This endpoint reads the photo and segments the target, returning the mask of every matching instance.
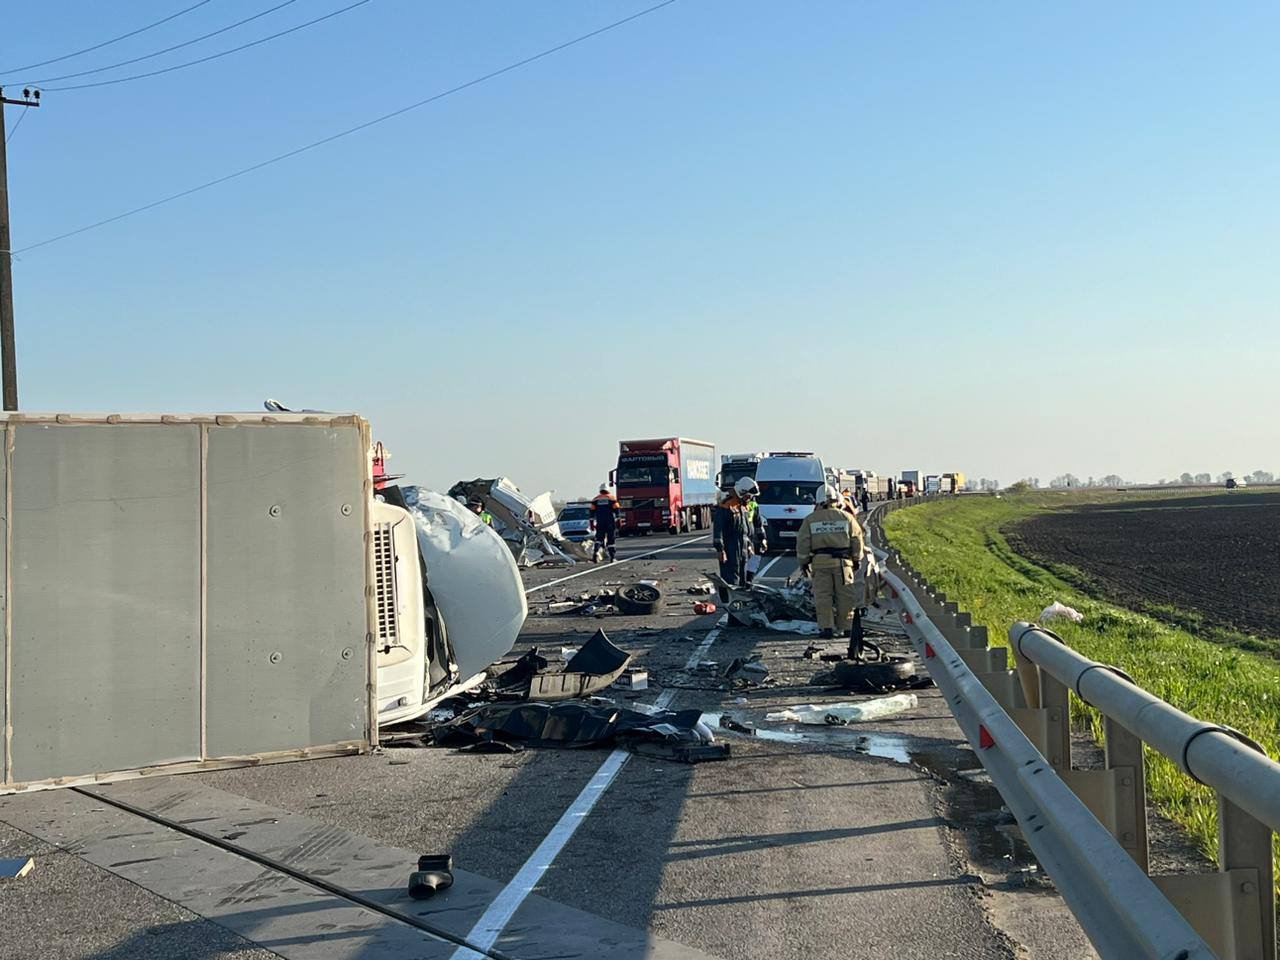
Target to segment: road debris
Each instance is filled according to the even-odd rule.
[[[718,608],[715,603],[707,601],[695,602],[693,606],[693,610],[696,615],[708,615],[716,613]]]
[[[452,872],[452,855],[421,855],[418,860],[417,870],[411,873],[408,882],[408,893],[411,898],[420,900],[430,898],[437,892],[452,886],[454,879]]]
[[[668,711],[651,708],[623,709],[610,704],[595,701],[554,703],[495,703],[482,705],[435,729],[432,734],[435,743],[442,746],[473,747],[482,743],[522,744],[530,746],[577,748],[614,745],[635,749],[642,743],[662,745],[672,749],[661,750],[647,749],[645,754],[688,762],[722,758],[726,751],[702,752],[686,749],[714,745],[714,737],[697,710]]]
[[[492,518],[492,528],[508,543],[520,568],[547,565],[570,565],[591,560],[587,545],[569,540],[562,535],[549,491],[529,499],[509,478],[500,477],[495,479],[480,479],[459,482],[449,489],[448,495],[465,502],[474,499],[482,502],[485,510]]]
[[[647,670],[637,667],[628,667],[624,673],[618,678],[614,685],[619,688],[635,691],[643,690],[648,688],[649,675]]]
[[[843,725],[874,720],[893,715],[918,706],[918,697],[914,694],[897,694],[889,697],[855,703],[849,702],[816,705],[812,704],[797,706],[766,714],[765,720],[772,722],[789,722],[814,725]]]
[[[505,699],[516,698],[540,701],[559,701],[580,698],[605,689],[615,682],[631,662],[632,656],[614,645],[602,630],[597,630],[590,640],[574,653],[561,669],[554,669],[549,660],[541,655],[537,647],[532,648],[507,670],[490,680],[495,695]]]
[[[747,658],[735,658],[726,669],[723,676],[730,681],[730,688],[736,690],[746,689],[765,683],[769,677],[769,667],[763,663],[759,654],[754,654]]]
[[[34,858],[28,857],[21,857],[17,858],[0,858],[0,880],[18,879],[30,872],[34,865]]]
[[[613,597],[613,603],[619,613],[631,616],[647,616],[655,613],[662,599],[662,594],[657,584],[652,581],[642,581],[620,588]]]

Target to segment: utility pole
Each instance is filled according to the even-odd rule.
[[[23,89],[23,100],[5,98],[0,87],[0,366],[2,370],[3,394],[3,410],[8,411],[18,410],[13,299],[12,293],[11,249],[9,216],[6,144],[7,132],[4,115],[4,105],[8,104],[27,108],[39,106],[40,92]]]

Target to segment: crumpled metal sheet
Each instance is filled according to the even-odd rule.
[[[530,499],[508,478],[500,477],[495,479],[479,479],[457,482],[448,492],[449,496],[464,500],[480,498],[493,519],[493,528],[507,543],[520,567],[529,567],[551,563],[568,565],[592,559],[587,546],[564,538],[559,528],[550,493],[543,493]]]
[[[551,670],[549,661],[538,653],[537,648],[530,650],[508,670],[494,678],[493,686],[500,696],[508,697],[517,696],[529,700],[558,701],[582,697],[604,690],[616,681],[632,660],[632,656],[614,645],[602,630],[597,630],[590,640],[579,649],[565,665],[563,670]]]

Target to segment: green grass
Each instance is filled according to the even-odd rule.
[[[1123,669],[1148,691],[1202,720],[1233,726],[1259,742],[1274,759],[1280,751],[1280,662],[1202,638],[1176,625],[1087,596],[1077,585],[1089,581],[1081,571],[1061,567],[1053,572],[1013,552],[1001,531],[1010,524],[1036,513],[1124,496],[1113,493],[1030,493],[1003,497],[967,497],[938,501],[893,512],[883,522],[887,537],[912,567],[972,614],[974,623],[987,625],[993,644],[1007,645],[1008,628],[1017,620],[1034,621],[1042,609],[1056,600],[1078,609],[1086,618],[1080,625],[1055,620],[1054,631],[1082,654]],[[1182,773],[1173,762],[1148,749],[1146,767],[1149,798],[1169,817],[1183,826],[1208,856],[1217,857],[1217,812],[1213,792]],[[1073,720],[1089,727],[1101,743],[1101,717],[1077,700],[1073,704]]]

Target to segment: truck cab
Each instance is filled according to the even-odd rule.
[[[759,513],[771,551],[794,552],[797,533],[802,522],[814,509],[814,498],[827,480],[827,474],[821,459],[809,452],[786,452],[771,454],[760,462],[756,472],[756,481],[760,488]]]
[[[718,488],[723,491],[730,491],[738,481],[745,477],[755,478],[759,464],[768,454],[767,453],[724,454],[721,458],[721,466],[717,478]]]
[[[483,680],[485,668],[511,651],[527,614],[527,603],[518,569],[507,543],[477,516],[454,499],[425,489],[387,484],[378,489],[371,507],[370,561],[374,574],[377,633],[375,637],[377,721],[380,726],[417,718],[443,699],[471,688]]]
[[[714,444],[675,437],[650,440],[620,441],[617,465],[609,477],[615,485],[619,503],[618,532],[624,536],[646,535],[658,529],[673,534],[709,527],[715,492],[712,478],[715,453]]]

